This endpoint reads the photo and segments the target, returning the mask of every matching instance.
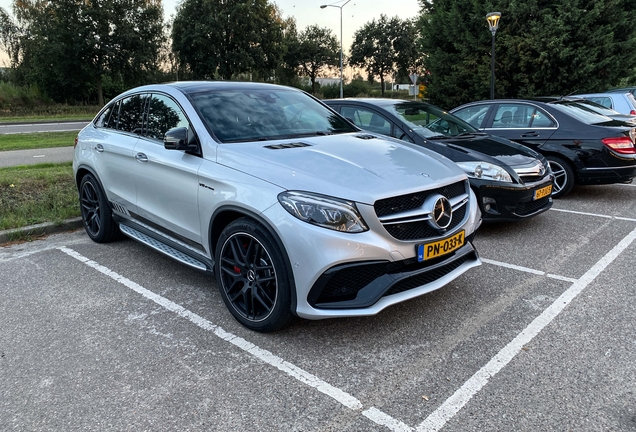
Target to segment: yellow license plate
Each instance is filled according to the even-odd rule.
[[[552,184],[549,185],[539,189],[535,190],[533,198],[533,200],[537,200],[545,197],[550,195],[552,190]]]
[[[465,242],[465,231],[462,231],[449,238],[434,242],[417,246],[417,253],[418,261],[423,261],[438,257],[452,252],[462,247]]]

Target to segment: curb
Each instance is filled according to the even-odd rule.
[[[25,236],[38,236],[48,234],[52,234],[77,229],[83,227],[83,221],[81,217],[77,217],[65,220],[60,223],[47,222],[29,226],[6,230],[0,231],[0,244],[9,242],[15,239],[15,234],[22,234]]]

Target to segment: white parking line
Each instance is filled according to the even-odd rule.
[[[341,404],[353,410],[359,410],[363,408],[362,403],[355,397],[331,385],[312,374],[249,342],[224,330],[220,327],[175,303],[147,289],[69,248],[59,246],[59,250],[120,283],[170,311],[175,313],[205,330],[212,332],[220,338],[251,354],[260,360],[277,368],[288,375],[332,398]],[[408,426],[377,409],[373,407],[361,413],[367,418],[396,432],[411,430]]]
[[[464,407],[486,384],[522,350],[523,346],[527,344],[547,326],[574,299],[610,264],[636,239],[636,228],[624,238],[568,289],[534,320],[516,337],[483,367],[473,375],[470,379],[422,422],[417,428],[418,432],[438,431]]]
[[[543,271],[515,265],[488,259],[481,257],[482,262],[489,264],[507,268],[547,277],[564,281],[573,283],[577,281],[577,279],[567,277],[558,275],[549,274]]]
[[[551,210],[559,212],[569,213],[583,215],[587,216],[591,216],[603,218],[619,220],[630,221],[636,222],[636,218],[631,218],[616,216],[598,214],[568,210],[551,208]]]

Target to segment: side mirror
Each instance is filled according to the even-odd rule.
[[[187,128],[183,127],[179,127],[168,130],[164,135],[164,148],[170,150],[180,150],[195,154],[199,154],[199,148],[195,140],[190,141],[189,132]]]

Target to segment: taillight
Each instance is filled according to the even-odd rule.
[[[74,148],[77,146],[78,142],[78,136],[76,136],[74,142]]]
[[[636,110],[632,109],[631,111],[630,109],[630,115],[636,115]]]
[[[625,136],[623,137],[619,137],[605,138],[601,140],[603,143],[605,145],[618,153],[627,154],[632,154],[636,153],[636,149],[634,148],[634,144],[630,137]]]

